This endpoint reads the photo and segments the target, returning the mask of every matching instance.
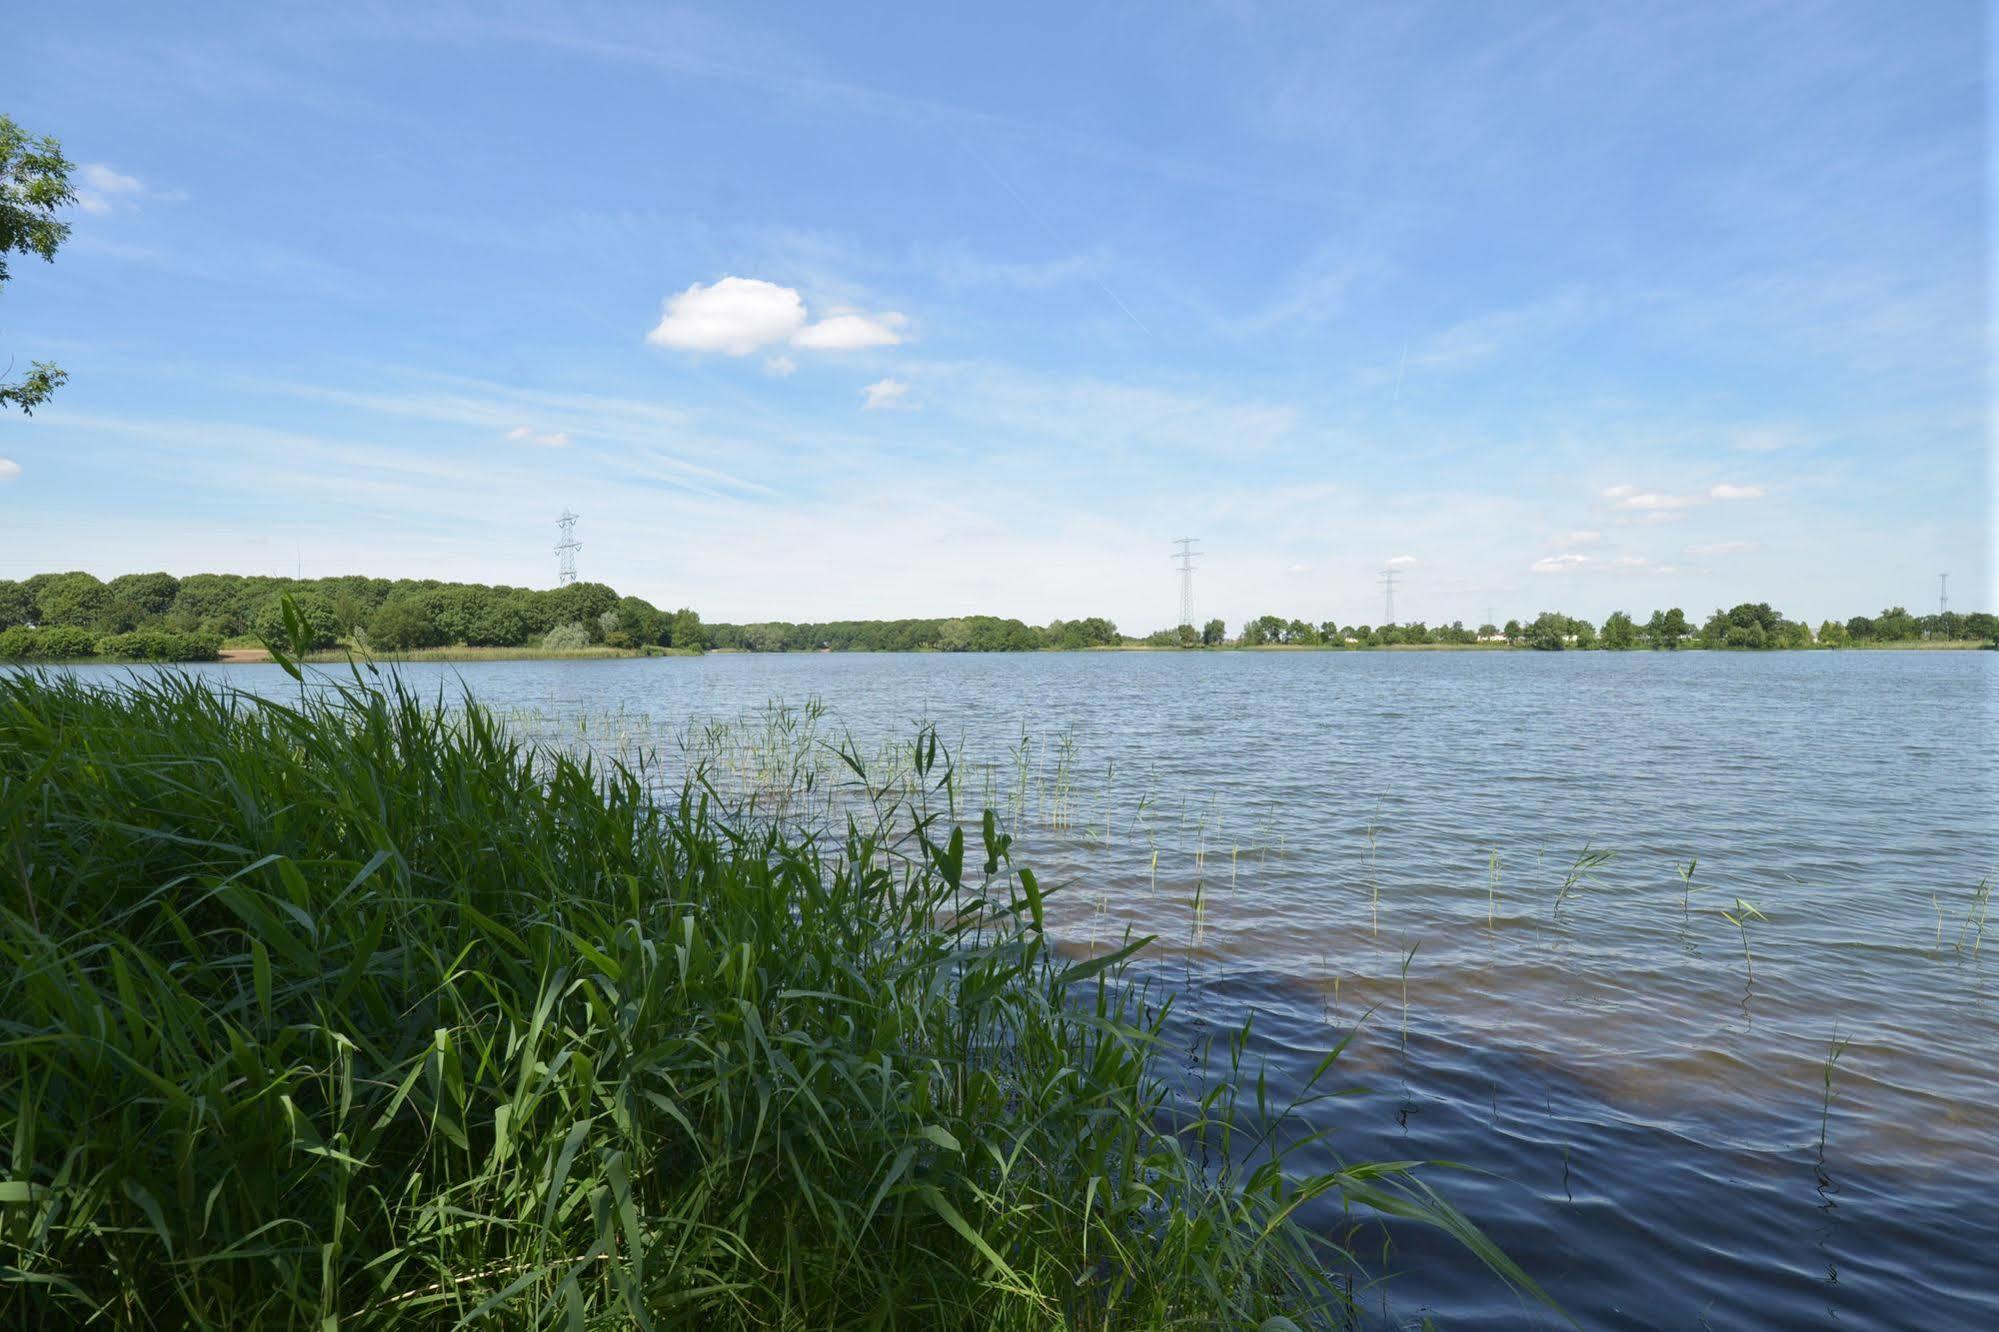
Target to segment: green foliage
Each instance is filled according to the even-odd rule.
[[[1222,619],[1214,618],[1205,623],[1201,631],[1201,640],[1204,646],[1219,646],[1226,640],[1226,624]]]
[[[679,649],[701,650],[708,645],[707,636],[698,613],[689,608],[681,608],[672,615],[670,637],[664,641]]]
[[[1676,650],[1691,633],[1690,627],[1682,610],[1676,607],[1665,611],[1655,610],[1643,630],[1643,636],[1647,647],[1657,650]]]
[[[384,602],[367,621],[366,631],[369,646],[376,651],[400,652],[438,645],[442,640],[429,615],[412,598],[396,597]]]
[[[541,646],[552,651],[568,651],[586,648],[592,645],[592,639],[587,629],[581,624],[572,623],[551,629],[543,638]]]
[[[1575,634],[1578,622],[1561,613],[1543,611],[1524,629],[1524,635],[1529,647],[1536,650],[1559,651],[1568,648],[1570,637]]]
[[[36,599],[26,586],[13,580],[0,580],[0,631],[11,627],[35,623],[37,616]]]
[[[92,630],[78,626],[55,626],[44,628],[15,626],[0,632],[0,660],[64,660],[90,657],[96,654],[98,637]]]
[[[1354,1263],[1338,1230],[1300,1224],[1297,1208],[1362,1209],[1440,1226],[1512,1280],[1526,1279],[1402,1162],[1299,1174],[1286,1153],[1320,1150],[1334,1049],[1290,1106],[1268,1105],[1236,1038],[1197,1108],[1175,1109],[1161,1003],[1126,971],[1143,940],[1083,961],[1058,957],[1042,935],[1042,890],[988,815],[981,858],[957,829],[919,806],[875,807],[824,841],[721,809],[694,787],[662,806],[639,774],[519,746],[476,704],[444,711],[408,695],[332,686],[279,705],[166,674],[117,690],[19,673],[0,677],[0,843],[12,851],[0,914],[0,1022],[9,1058],[1,1083],[0,1324],[217,1328],[1163,1328],[1348,1325]],[[918,769],[944,784],[933,735]]]
[[[309,628],[310,641],[305,646],[315,650],[333,647],[338,639],[339,627],[329,598],[316,591],[302,591],[295,593],[276,593],[265,599],[250,616],[248,630],[259,639],[267,643],[287,641],[283,603],[288,596]]]
[[[1601,635],[1602,646],[1608,650],[1631,650],[1639,646],[1639,631],[1631,616],[1621,610],[1612,613],[1604,622]]]
[[[763,652],[806,651],[912,651],[991,652],[1032,651],[1054,646],[1047,631],[1013,619],[989,616],[966,616],[946,619],[918,619],[808,623],[770,622],[747,624],[712,624],[703,631],[707,646]],[[1076,631],[1079,641],[1115,636],[1115,626],[1100,619],[1073,622],[1088,627]],[[677,623],[674,646],[681,646]]]
[[[1767,603],[1743,603],[1726,612],[1717,609],[1703,626],[1700,635],[1703,647],[1760,650],[1810,645],[1810,633],[1808,628],[1787,621]]]
[[[1817,640],[1821,646],[1832,648],[1844,647],[1848,640],[1848,632],[1846,626],[1837,621],[1827,620],[1822,623],[1817,634]]]
[[[1045,632],[1045,646],[1068,650],[1079,650],[1093,647],[1114,646],[1122,641],[1115,623],[1101,617],[1088,617],[1070,621],[1056,620],[1051,622]]]
[[[83,572],[71,572],[62,574],[41,576],[28,580],[34,586],[39,625],[46,627],[62,626],[81,627],[94,625],[109,600],[109,590],[93,575]]]
[[[7,115],[0,114],[0,288],[10,279],[9,254],[35,255],[51,263],[71,230],[61,219],[58,211],[76,199],[68,176],[72,166],[53,137],[33,137]],[[30,416],[34,408],[43,404],[67,378],[66,373],[52,363],[36,361],[20,380],[0,381],[0,407],[15,406]]]
[[[215,660],[221,643],[219,636],[177,632],[161,629],[142,629],[125,633],[103,636],[96,641],[95,655],[115,659],[172,662]]]

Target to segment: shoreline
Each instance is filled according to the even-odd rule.
[[[1372,646],[1301,644],[1217,645],[1184,648],[1135,643],[1074,648],[1044,648],[1017,652],[853,651],[830,649],[760,653],[739,647],[700,650],[666,648],[636,649],[600,647],[553,650],[531,647],[457,647],[420,649],[402,653],[352,654],[356,660],[390,663],[465,663],[515,661],[598,661],[657,658],[690,658],[703,656],[926,655],[1029,656],[1104,653],[1428,653],[1441,652],[1534,654],[1536,649],[1508,644],[1387,644]],[[1650,654],[1660,652],[1699,653],[1715,652],[1760,655],[1800,652],[1953,652],[1993,650],[1990,645],[1970,639],[1935,642],[1918,641],[1757,650],[1686,645],[1673,649],[1566,648],[1566,652]],[[156,665],[163,666],[208,664],[198,661],[158,661],[130,658],[86,657],[54,660],[26,659],[0,661],[0,665]],[[274,664],[268,651],[260,647],[227,647],[220,649],[212,664],[239,665]],[[345,650],[321,650],[306,655],[302,660],[316,665],[345,664],[351,655]]]

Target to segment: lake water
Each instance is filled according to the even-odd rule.
[[[827,708],[791,737],[850,733],[870,753],[932,721],[958,756],[970,795],[1005,808],[1025,861],[1065,887],[1053,927],[1078,951],[1114,940],[1127,924],[1162,937],[1153,965],[1182,990],[1187,1038],[1256,1016],[1256,1045],[1279,1092],[1367,1014],[1337,1081],[1369,1092],[1322,1106],[1345,1157],[1449,1159],[1484,1173],[1440,1172],[1434,1180],[1586,1326],[1999,1326],[1999,1012],[1975,892],[1999,867],[1999,761],[1994,752],[1999,653],[1307,653],[756,656],[403,667],[427,688],[458,684],[531,731],[618,750],[781,701]],[[1386,1314],[1480,1325],[1545,1323],[1448,1244],[1398,1233]],[[201,672],[268,693],[294,687],[271,667],[214,667]],[[1613,857],[1564,884],[1586,846]]]

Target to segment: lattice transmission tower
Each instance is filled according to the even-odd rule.
[[[559,559],[558,585],[569,585],[577,580],[576,553],[581,547],[581,543],[576,540],[574,530],[580,515],[570,511],[566,507],[557,521],[562,537],[553,548]]]
[[[1382,569],[1379,578],[1384,590],[1384,625],[1396,625],[1394,605],[1395,580],[1399,572],[1391,567]]]
[[[1194,546],[1200,538],[1178,538],[1171,543],[1178,549],[1174,557],[1180,572],[1180,599],[1179,624],[1183,626],[1193,626],[1193,575],[1198,566],[1194,563],[1194,559],[1203,553]]]

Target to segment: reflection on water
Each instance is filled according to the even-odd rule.
[[[1999,768],[1990,745],[1999,660],[1989,653],[1775,654],[1305,654],[751,657],[406,668],[410,678],[455,694],[459,680],[525,731],[618,758],[654,750],[664,782],[695,765],[726,792],[789,790],[797,819],[833,817],[854,789],[842,747],[878,782],[891,783],[919,726],[932,723],[957,760],[948,802],[967,820],[996,807],[1047,884],[1051,927],[1073,951],[1113,945],[1129,929],[1162,936],[1151,967],[1184,993],[1175,1031],[1192,1044],[1255,1015],[1255,1046],[1281,1095],[1354,1023],[1365,1021],[1339,1075],[1372,1094],[1327,1104],[1342,1155],[1440,1158],[1473,1167],[1439,1182],[1586,1326],[1999,1325],[1994,1186],[1999,1184],[1998,1024],[1980,885],[1999,871]],[[1397,1233],[1388,1317],[1531,1324],[1533,1316],[1444,1241]],[[269,669],[218,667],[212,673],[263,691],[290,687]]]

